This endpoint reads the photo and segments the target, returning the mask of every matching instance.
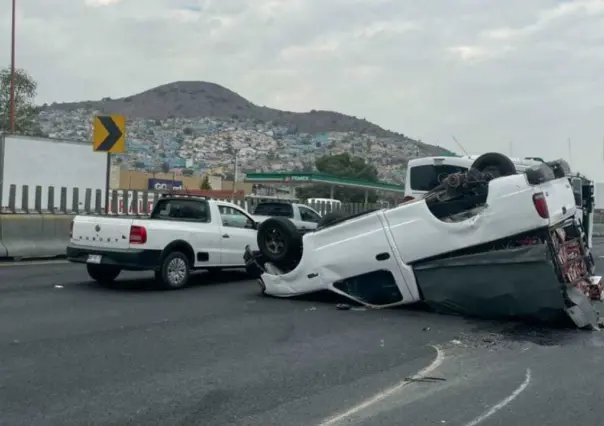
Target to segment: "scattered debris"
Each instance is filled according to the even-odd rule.
[[[339,303],[337,304],[336,305],[336,309],[341,310],[350,310],[351,308],[352,307],[348,304],[343,303]]]
[[[446,379],[441,377],[422,376],[424,377],[415,377],[405,378],[405,381],[410,382],[429,382],[427,383],[441,381],[446,381]]]
[[[54,288],[60,289],[65,288],[61,285],[54,285]]]

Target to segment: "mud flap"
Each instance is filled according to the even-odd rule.
[[[594,320],[597,327],[597,314],[589,301],[580,290],[569,291],[566,298],[565,284],[561,283],[546,244],[538,244],[529,246],[499,250],[423,262],[413,265],[419,289],[425,302],[438,312],[453,313],[491,319],[511,318],[530,319],[548,322],[572,319],[578,327],[592,327]],[[569,308],[569,299],[574,305]]]

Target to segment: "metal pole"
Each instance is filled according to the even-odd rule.
[[[16,22],[16,0],[12,0],[12,19],[11,52],[11,66],[10,89],[10,109],[9,116],[10,124],[9,126],[11,134],[15,134],[15,66],[15,52],[16,42],[15,44],[16,34],[15,30]]]
[[[234,173],[233,184],[232,197],[232,201],[234,201],[236,190],[236,185],[238,177],[238,155],[239,151],[235,151],[235,158]]]
[[[106,166],[105,195],[105,214],[109,213],[110,209],[109,202],[110,184],[111,164],[111,154],[109,151],[107,154]]]

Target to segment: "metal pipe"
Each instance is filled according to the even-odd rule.
[[[11,48],[11,66],[10,89],[10,111],[9,116],[10,124],[9,128],[11,133],[14,134],[15,132],[15,67],[15,55],[16,45],[15,41],[16,37],[15,29],[16,23],[16,0],[12,0],[12,25]]]

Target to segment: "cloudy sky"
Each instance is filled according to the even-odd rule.
[[[471,154],[494,150],[517,156],[570,157],[573,166],[604,182],[604,0],[191,0],[17,0],[18,42],[17,66],[25,68],[39,81],[39,102],[66,101],[126,96],[175,80],[203,80],[222,84],[255,103],[287,110],[331,109],[367,119],[389,129],[458,151],[451,136],[455,136]],[[4,0],[0,23],[0,58],[8,64],[10,40],[9,0]]]

